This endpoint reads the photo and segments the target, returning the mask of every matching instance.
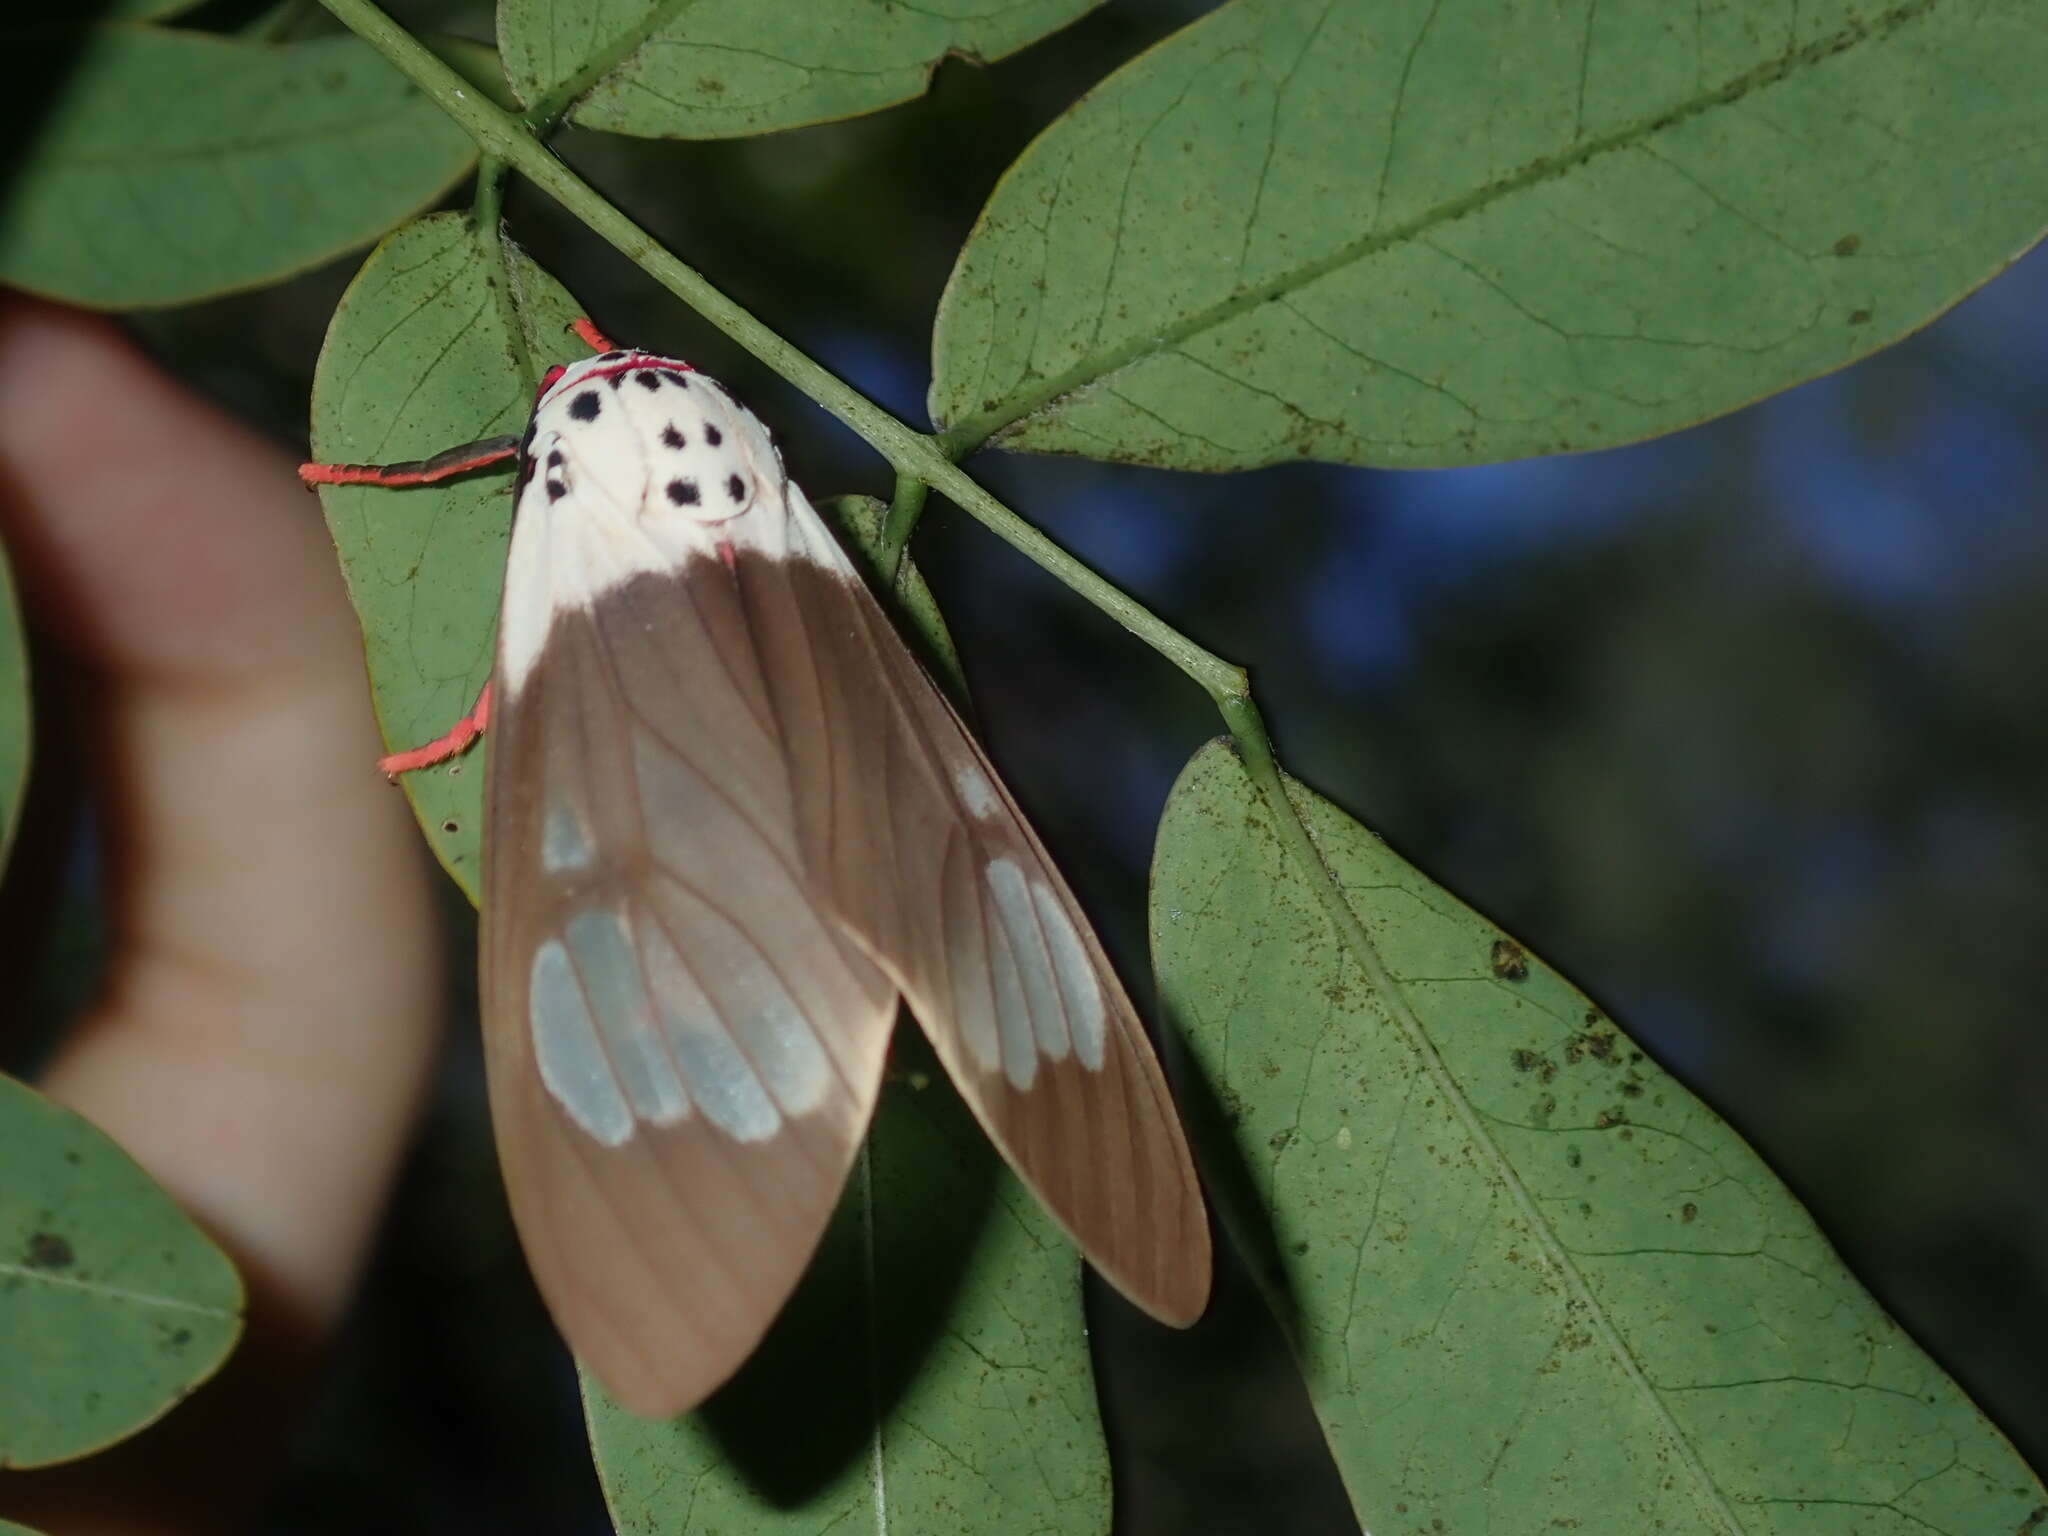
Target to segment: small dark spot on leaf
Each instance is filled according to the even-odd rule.
[[[445,834],[454,835],[460,830],[458,822],[454,819],[447,819],[442,824],[442,829]]]
[[[1518,982],[1526,979],[1529,973],[1528,956],[1520,945],[1509,939],[1500,939],[1493,943],[1490,953],[1490,967],[1495,976],[1504,980]]]
[[[1834,243],[1833,252],[1837,257],[1848,257],[1860,250],[1861,238],[1859,234],[1851,233],[1841,237]]]
[[[1852,326],[1859,326],[1869,323],[1872,318],[1872,312],[1867,309],[1857,309],[1848,316],[1848,324]]]
[[[1693,1202],[1685,1202],[1681,1208],[1681,1218],[1682,1222],[1689,1224],[1695,1221],[1698,1215],[1698,1205]]]
[[[1575,1146],[1568,1146],[1565,1155],[1565,1160],[1568,1167],[1577,1168],[1582,1165],[1582,1152]]]
[[[1627,1123],[1626,1113],[1619,1108],[1600,1112],[1594,1120],[1595,1129],[1608,1129]]]
[[[595,390],[584,390],[576,395],[569,406],[569,414],[574,419],[587,422],[597,419],[601,409],[601,398]]]
[[[1294,1133],[1292,1129],[1281,1129],[1273,1134],[1269,1139],[1269,1147],[1276,1152],[1282,1151],[1294,1140]]]
[[[1306,1240],[1298,1240],[1293,1246],[1292,1252],[1298,1257],[1308,1253],[1311,1244]]]
[[[1639,1082],[1631,1080],[1623,1083],[1620,1090],[1626,1097],[1640,1097],[1644,1091],[1643,1085]]]
[[[38,1231],[30,1236],[24,1254],[24,1261],[28,1267],[49,1270],[68,1269],[75,1261],[75,1254],[69,1242],[57,1234]]]

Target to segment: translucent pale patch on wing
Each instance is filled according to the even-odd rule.
[[[605,1053],[565,946],[551,938],[537,948],[529,976],[529,1022],[537,1066],[544,1085],[577,1126],[605,1146],[620,1146],[632,1136],[635,1118]]]
[[[996,1071],[1001,1061],[1001,1045],[991,997],[982,990],[981,978],[988,961],[991,935],[983,916],[983,904],[979,889],[960,890],[961,883],[979,881],[979,873],[963,869],[964,860],[950,860],[945,871],[946,898],[940,905],[946,921],[947,970],[952,984],[952,1020],[977,1067],[984,1072]]]
[[[990,947],[991,974],[1004,1075],[1020,1091],[1029,1089],[1037,1077],[1039,1049],[1033,1022],[1033,991],[1046,995],[1040,970],[1044,963],[1044,950],[1032,929],[1031,906],[1023,873],[1013,861],[999,857],[988,864],[987,879],[994,898],[998,921]]]
[[[963,805],[970,815],[981,820],[996,819],[1000,809],[1000,801],[990,781],[971,757],[963,756],[956,761],[952,770],[953,781]]]
[[[1013,860],[998,857],[989,864],[988,877],[1003,927],[1018,961],[1036,1048],[1054,1060],[1065,1060],[1072,1048],[1049,935],[1041,933],[1039,908],[1033,899],[1037,886]]]
[[[1061,901],[1043,882],[1031,881],[1031,898],[1050,952],[1059,991],[1065,1004],[1064,1017],[1074,1050],[1083,1067],[1099,1072],[1104,1064],[1106,1013],[1100,982],[1085,944]]]
[[[654,1007],[622,915],[608,908],[577,913],[565,924],[567,947],[614,1074],[635,1116],[661,1127],[687,1117],[689,1108],[682,1081],[655,1024]]]
[[[784,1115],[804,1115],[824,1104],[834,1076],[833,1066],[812,1024],[761,947],[740,926],[678,884],[664,881],[664,899],[688,916],[696,979],[727,1029],[730,1038]]]
[[[562,802],[554,801],[550,805],[544,817],[541,854],[543,869],[552,874],[583,871],[590,868],[595,855],[588,833],[577,813]]]
[[[740,1052],[715,1009],[657,923],[643,919],[642,952],[663,1032],[688,1083],[691,1099],[712,1123],[742,1142],[758,1142],[774,1136],[782,1127],[782,1117],[747,1057]]]

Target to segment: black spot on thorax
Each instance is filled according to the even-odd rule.
[[[576,395],[569,405],[569,415],[576,420],[587,422],[595,420],[599,415],[601,408],[601,398],[595,390],[584,390]]]
[[[666,487],[666,493],[671,502],[677,505],[697,505],[700,499],[699,489],[695,481],[684,479],[670,480]]]

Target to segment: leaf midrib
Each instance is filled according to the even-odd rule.
[[[1312,793],[1285,775],[1285,807],[1272,807],[1276,818],[1286,821],[1281,833],[1370,984],[1373,997],[1448,1102],[1471,1143],[1483,1154],[1542,1248],[1544,1256],[1633,1386],[1647,1403],[1693,1479],[1731,1536],[1744,1536],[1745,1527],[1689,1437],[1647,1375],[1510,1160],[1493,1137],[1439,1052],[1379,953],[1319,845],[1297,796]]]
[[[122,1304],[154,1309],[188,1312],[227,1322],[233,1322],[239,1314],[233,1309],[86,1280],[12,1262],[0,1262],[0,1278],[17,1279],[54,1288],[77,1291]]]
[[[1245,312],[1306,287],[1340,269],[1426,235],[1524,190],[1559,178],[1603,155],[1642,144],[1663,132],[1777,84],[1798,71],[1891,34],[1935,10],[1938,0],[1905,0],[1867,22],[1855,23],[1736,75],[1714,90],[1699,93],[1667,110],[1581,143],[1567,153],[1536,158],[1513,174],[1427,208],[1401,224],[1357,237],[1326,254],[1190,313],[1177,324],[1141,335],[1094,355],[987,410],[960,420],[941,434],[950,455],[958,459],[1016,423],[1044,411],[1065,396],[1105,380],[1136,363],[1173,352],[1190,339],[1226,323]]]

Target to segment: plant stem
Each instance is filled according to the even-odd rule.
[[[1252,699],[1246,671],[1196,644],[1056,544],[974,481],[953,461],[979,446],[985,431],[967,423],[937,436],[919,433],[880,408],[788,342],[671,253],[553,155],[536,136],[534,118],[550,123],[587,84],[581,71],[522,121],[481,95],[368,0],[320,0],[332,14],[379,51],[472,136],[481,153],[477,210],[493,217],[489,235],[494,241],[503,169],[514,168],[705,319],[854,430],[894,467],[897,490],[884,527],[884,592],[892,591],[903,551],[930,489],[936,489],[1177,667],[1206,691],[1218,709],[1257,788],[1287,833],[1291,849],[1328,901],[1343,905],[1344,899],[1286,791],[1261,714]],[[691,0],[671,0],[656,13],[656,26]],[[1353,937],[1380,963],[1361,927]]]
[[[899,472],[894,495],[883,526],[878,554],[878,568],[885,591],[893,592],[908,543],[923,510],[929,487],[923,480]]]
[[[937,442],[894,418],[792,345],[675,256],[555,157],[519,119],[497,107],[394,22],[370,0],[321,0],[328,10],[387,59],[470,133],[482,153],[505,161],[712,324],[854,430],[892,464],[896,472],[936,489],[1188,674],[1218,702],[1246,695],[1243,671],[1194,643],[1074,558],[972,480],[947,457]]]

